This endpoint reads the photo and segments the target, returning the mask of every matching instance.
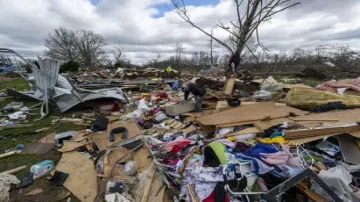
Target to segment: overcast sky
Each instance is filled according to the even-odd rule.
[[[125,50],[125,56],[133,62],[140,64],[154,58],[160,53],[162,58],[168,57],[174,54],[175,46],[177,42],[182,44],[186,52],[207,50],[207,37],[197,30],[184,23],[172,12],[167,9],[165,5],[170,2],[167,0],[0,0],[0,47],[10,48],[27,55],[41,55],[45,49],[44,44],[44,39],[51,31],[60,26],[71,29],[87,29],[103,35],[109,43],[120,42]],[[360,46],[360,1],[356,0],[299,0],[302,4],[273,18],[271,22],[263,24],[260,29],[261,42],[269,49],[273,51],[289,51],[295,48],[310,48],[320,45],[345,44],[355,48]],[[191,6],[191,19],[203,28],[209,30],[220,20],[226,24],[236,16],[232,0],[186,0],[187,4]],[[229,35],[217,28],[214,35],[224,40]]]

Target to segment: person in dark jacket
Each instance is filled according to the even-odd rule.
[[[238,49],[230,58],[227,67],[228,65],[228,69],[233,72],[234,75],[237,76],[236,71],[236,69],[240,62],[240,57]]]
[[[202,110],[202,103],[206,94],[206,90],[203,86],[193,83],[189,82],[182,84],[182,89],[184,93],[184,99],[187,100],[188,98],[190,93],[194,95],[196,102],[195,106],[196,112],[201,112]]]

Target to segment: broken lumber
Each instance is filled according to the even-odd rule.
[[[22,170],[27,168],[27,166],[22,166],[18,167],[14,169],[8,170],[1,173],[12,174],[13,174],[18,172]]]
[[[349,133],[356,132],[360,131],[360,125],[354,124],[348,124],[348,125],[332,127],[321,128],[307,129],[294,130],[290,131],[285,131],[286,140],[287,139],[294,139],[307,137],[320,136],[332,134],[336,134]]]
[[[151,167],[148,175],[147,178],[146,187],[145,185],[144,193],[142,197],[141,202],[147,202],[149,195],[150,190],[152,183],[156,170],[154,165],[153,163]]]
[[[232,77],[227,79],[225,85],[224,83],[224,88],[223,90],[224,94],[229,95],[231,95],[233,91],[235,83],[235,77]]]
[[[3,158],[14,155],[14,154],[21,153],[17,151],[13,151],[11,152],[5,153],[0,155],[0,159]]]
[[[290,117],[289,118],[289,119],[294,121],[296,122],[307,121],[311,122],[309,121],[322,122],[339,122],[339,119],[316,119],[306,118],[306,115],[304,118],[300,117],[301,118],[294,117],[296,118]]]
[[[3,126],[0,126],[0,129],[10,129],[23,128],[27,128],[32,127],[35,125],[33,124],[19,124],[15,125]]]

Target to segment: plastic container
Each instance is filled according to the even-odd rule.
[[[62,146],[63,144],[63,140],[68,140],[72,139],[76,134],[77,136],[77,132],[75,131],[67,131],[69,132],[60,133],[55,136],[55,142],[58,147]]]
[[[42,176],[48,173],[55,168],[54,163],[52,160],[46,160],[31,166],[30,171],[32,173],[36,176]]]

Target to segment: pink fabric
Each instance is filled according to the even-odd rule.
[[[301,166],[301,165],[293,156],[290,152],[289,149],[289,147],[281,143],[280,144],[280,145],[282,149],[283,150],[275,153],[262,153],[261,156],[262,156],[261,159],[265,162],[272,165],[282,165],[297,166]]]
[[[358,79],[354,79],[351,83],[344,83],[336,81],[328,81],[323,83],[316,86],[316,89],[328,91],[336,93],[336,88],[348,88],[352,89],[352,90],[360,93],[360,77],[356,78]]]

